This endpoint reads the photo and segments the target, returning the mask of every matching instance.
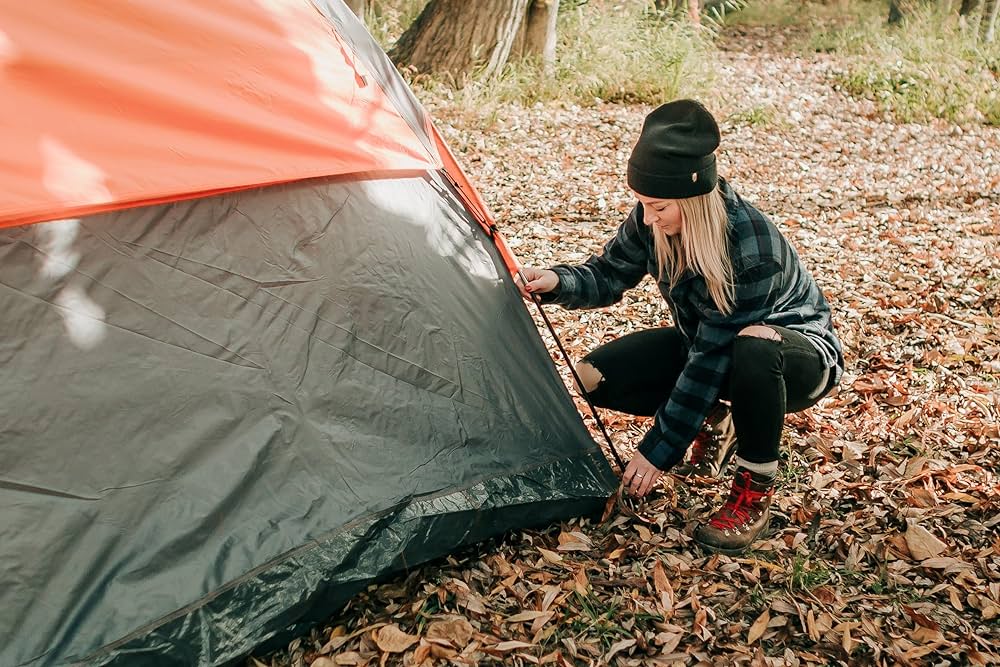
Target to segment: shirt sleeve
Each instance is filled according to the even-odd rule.
[[[778,263],[772,261],[756,265],[740,273],[735,280],[734,311],[728,315],[722,315],[712,304],[702,309],[702,317],[684,367],[668,400],[658,409],[652,427],[639,445],[639,451],[654,465],[662,470],[667,470],[680,462],[718,396],[731,362],[731,345],[738,332],[747,326],[762,322],[772,311],[780,288],[782,269]]]
[[[607,306],[619,301],[625,291],[634,287],[646,276],[649,257],[648,231],[641,220],[641,208],[637,205],[619,227],[615,235],[605,245],[601,253],[590,257],[585,263],[576,266],[558,265],[551,268],[559,276],[559,285],[555,291],[541,295],[541,303],[555,303],[569,309],[595,308]]]

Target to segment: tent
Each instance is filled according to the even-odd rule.
[[[424,112],[362,25],[339,0],[200,0],[28,3],[4,0],[0,4],[0,146],[0,304],[3,320],[0,420],[0,665],[215,665],[232,663],[256,648],[277,645],[322,620],[369,583],[504,531],[598,511],[613,488],[614,477],[571,401],[509,275],[515,264],[481,202]]]

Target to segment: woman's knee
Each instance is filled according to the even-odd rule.
[[[752,325],[741,330],[733,342],[731,369],[731,377],[734,382],[749,381],[754,381],[762,376],[776,372],[780,373],[781,367],[781,356],[780,344],[782,340],[781,334],[771,327],[764,325]]]
[[[780,333],[772,327],[761,324],[747,326],[738,333],[738,337],[749,338],[757,338],[780,342],[782,338]]]
[[[591,363],[586,360],[577,363],[576,370],[584,390],[589,394],[595,391],[600,385],[604,378],[603,374]]]

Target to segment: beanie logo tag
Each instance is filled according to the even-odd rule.
[[[698,176],[697,172],[693,172],[691,175],[691,179],[693,183],[698,181],[697,180]]]

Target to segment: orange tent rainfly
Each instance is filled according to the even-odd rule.
[[[489,212],[392,64],[341,0],[154,0],[32,3],[0,0],[0,145],[0,306],[5,317],[0,431],[0,665],[221,665],[308,630],[373,580],[510,529],[600,510],[615,480],[579,417],[510,278],[516,262],[496,232]]]

